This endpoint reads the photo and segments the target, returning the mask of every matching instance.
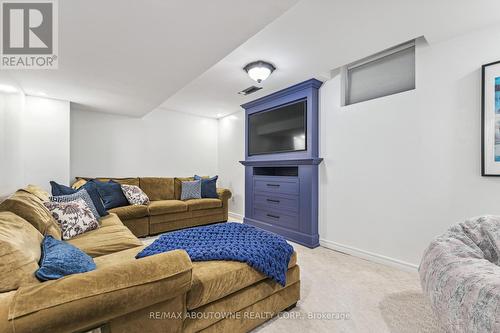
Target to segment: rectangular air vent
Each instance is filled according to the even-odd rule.
[[[248,95],[253,93],[263,88],[261,87],[251,86],[237,93],[243,95]]]

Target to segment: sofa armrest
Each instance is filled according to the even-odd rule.
[[[217,194],[219,198],[219,199],[224,201],[230,199],[232,195],[231,191],[229,189],[221,188],[217,188]]]
[[[22,332],[29,329],[35,322],[39,331],[75,331],[100,325],[112,319],[164,301],[186,293],[191,288],[192,264],[186,252],[182,250],[176,250],[139,259],[134,259],[103,267],[87,273],[71,275],[61,279],[22,287],[18,289],[9,308],[9,320],[11,320],[16,332]]]

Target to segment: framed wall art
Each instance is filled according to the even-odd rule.
[[[482,115],[482,176],[500,176],[500,61],[482,65],[482,101],[481,105]]]

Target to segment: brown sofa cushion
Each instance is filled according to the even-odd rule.
[[[238,291],[220,299],[195,309],[194,313],[190,313],[185,320],[183,332],[199,332],[220,320],[217,316],[212,316],[209,314],[218,313],[226,313],[230,309],[231,311],[243,309],[280,292],[284,289],[280,284],[272,282],[269,278],[256,283],[251,286]],[[300,283],[300,267],[296,265],[287,271],[286,275],[287,289],[292,285]],[[218,332],[232,332],[237,330],[235,326],[233,330],[222,330]],[[272,309],[267,307],[262,310],[268,311]],[[253,312],[257,314],[262,312]],[[213,328],[211,326],[209,330]]]
[[[21,217],[30,223],[43,235],[51,235],[56,239],[61,240],[61,231],[56,221],[40,199],[35,195],[20,189],[12,196],[0,203],[0,211],[10,211]]]
[[[100,220],[101,228],[87,232],[67,241],[69,243],[79,248],[92,257],[96,257],[109,254],[143,245],[141,241],[136,237],[132,233],[127,227],[125,227],[116,214],[111,213]]]
[[[185,202],[178,200],[160,200],[158,201],[152,201],[148,206],[149,214],[153,216],[165,214],[184,212],[188,210],[188,206]]]
[[[34,195],[43,202],[49,201],[50,194],[45,190],[38,186],[37,185],[29,184],[24,188],[19,191],[24,191],[30,193]]]
[[[87,181],[93,179],[95,179],[102,182],[107,182],[110,180],[112,180],[120,184],[131,185],[139,186],[139,178],[135,177],[123,178],[115,178],[99,177],[95,178],[87,177],[76,177],[77,180],[72,186],[76,184],[80,178]]]
[[[175,187],[174,185],[175,193],[175,199],[180,201],[182,189],[182,182],[185,181],[193,181],[194,179],[194,177],[177,177],[179,178],[175,178]]]
[[[135,257],[142,250],[148,246],[146,245],[141,246],[122,251],[115,253],[95,258],[94,261],[98,269],[108,266],[113,265],[121,265],[121,264],[136,260]]]
[[[189,289],[191,277],[191,263],[188,256],[184,251],[176,250],[137,260],[132,258],[126,262],[101,266],[93,271],[81,274],[73,274],[62,279],[47,281],[42,284],[26,286],[19,289],[14,300],[8,305],[9,309],[8,317],[15,332],[75,332],[88,331],[90,327],[97,327],[115,318],[128,315],[142,309],[147,309],[142,320],[147,321],[149,311],[155,311],[153,306],[183,294]],[[183,297],[176,301],[183,305]],[[163,321],[168,329],[169,321]],[[141,330],[133,329],[133,333]]]
[[[262,280],[266,279],[265,275],[257,271],[245,263],[233,261],[204,261],[200,262],[193,262],[193,277],[191,289],[187,295],[187,309],[192,310],[226,296]],[[288,268],[296,266],[297,258],[295,251],[290,260]]]
[[[144,205],[128,205],[130,206],[125,206],[114,208],[109,210],[110,213],[114,213],[118,215],[118,217],[122,220],[128,220],[148,216],[148,207]]]
[[[222,207],[222,201],[219,199],[203,198],[201,199],[191,199],[186,201],[187,204],[189,208],[189,210],[200,210],[216,208]]]
[[[82,178],[77,178],[76,181],[70,186],[74,189],[78,189],[83,186],[87,183],[87,180],[86,180]]]
[[[146,194],[151,201],[160,200],[169,200],[174,199],[174,178],[158,177],[144,177],[140,179],[140,187]]]
[[[38,282],[34,274],[39,267],[38,263],[41,253],[41,244],[43,237],[32,225],[25,220],[11,212],[0,212],[0,292],[5,292],[19,288],[22,285],[34,283]]]

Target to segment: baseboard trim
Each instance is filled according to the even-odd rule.
[[[320,246],[361,258],[370,261],[390,266],[411,272],[416,272],[418,269],[418,265],[413,264],[403,261],[385,256],[367,251],[363,250],[324,239],[320,239]]]
[[[240,219],[238,220],[243,220],[244,216],[240,214],[232,212],[228,212],[228,213],[229,218]]]

